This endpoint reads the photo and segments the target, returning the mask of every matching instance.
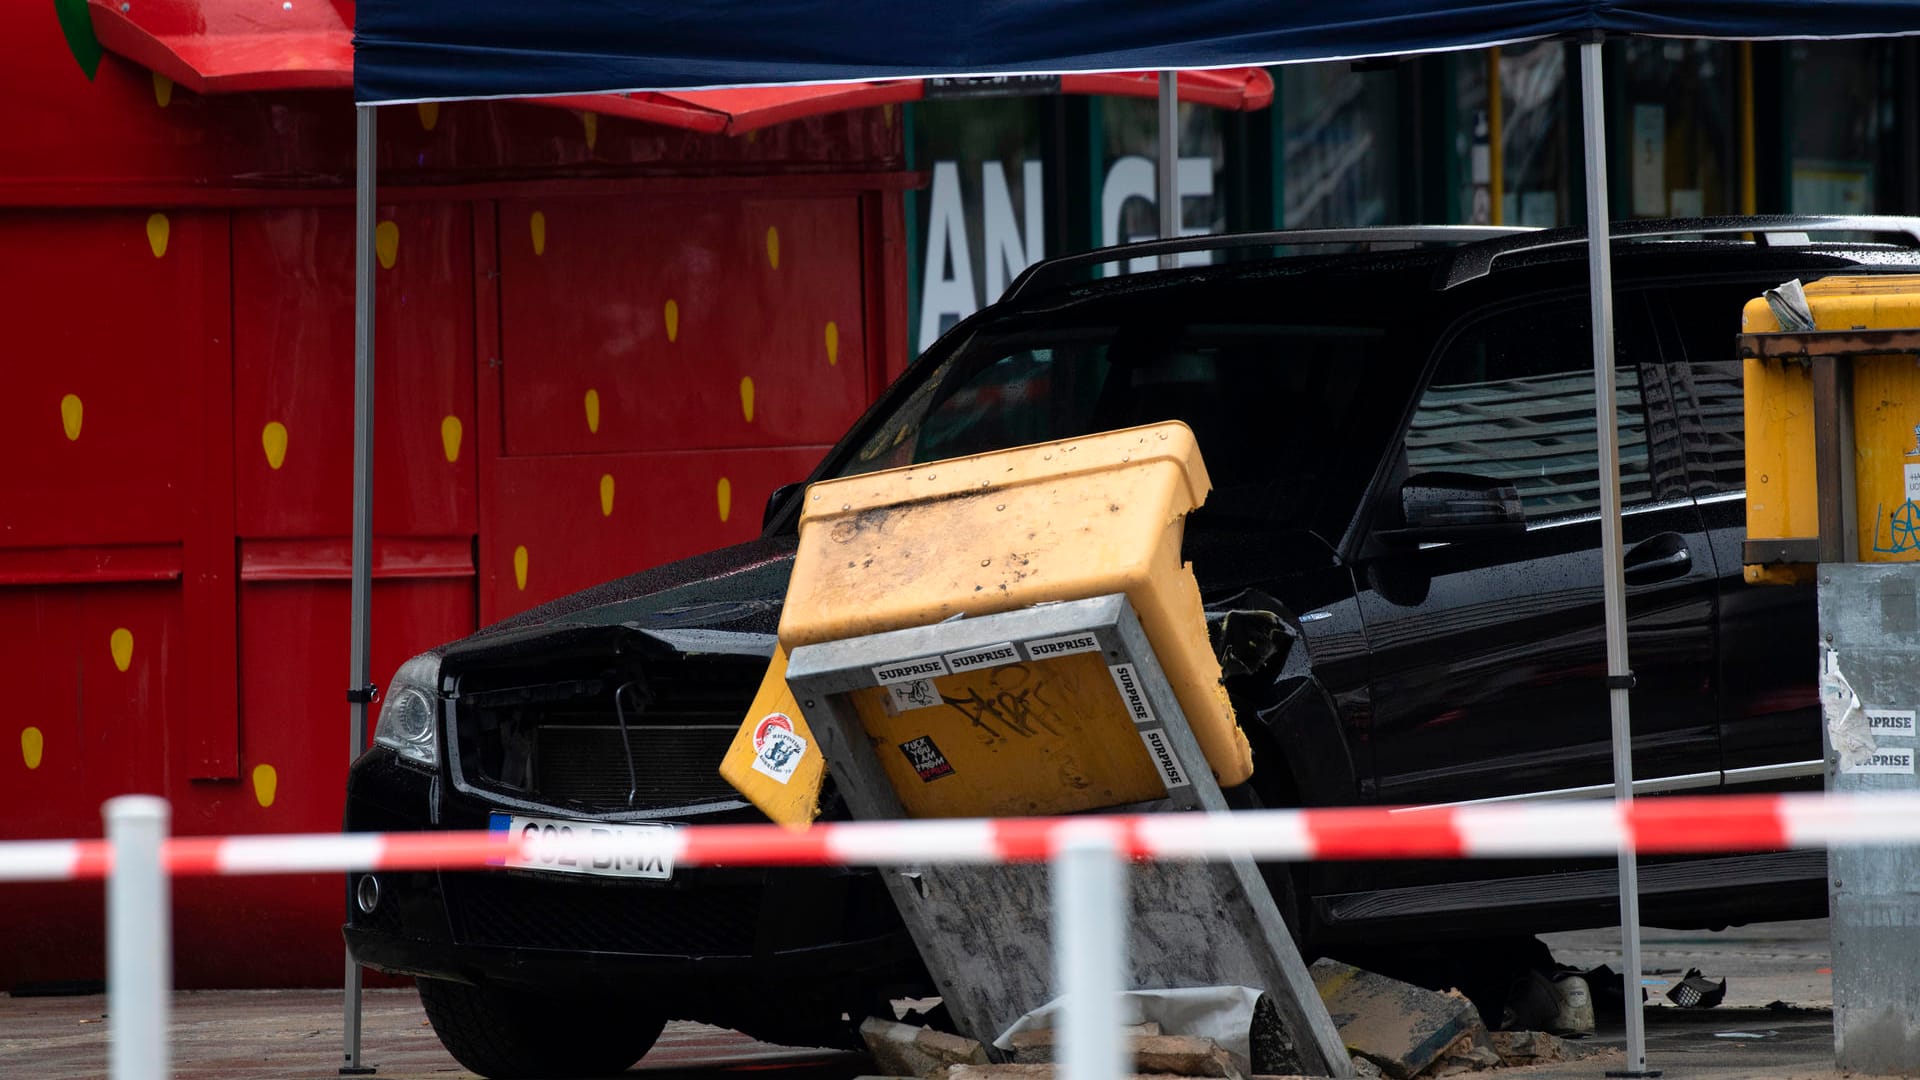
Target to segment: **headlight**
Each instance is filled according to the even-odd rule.
[[[402,758],[429,766],[438,765],[436,717],[440,660],[437,655],[429,653],[417,656],[403,664],[394,677],[383,703],[376,728],[375,742],[395,750]]]

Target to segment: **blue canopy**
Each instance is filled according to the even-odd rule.
[[[702,88],[933,76],[1221,67],[1408,54],[1567,36],[1644,35],[1746,39],[1884,36],[1920,33],[1920,2],[1909,0],[1345,0],[1339,3],[1268,0],[892,0],[879,3],[801,0],[358,0],[354,91],[360,103]]]

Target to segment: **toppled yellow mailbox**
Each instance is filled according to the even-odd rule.
[[[1233,717],[1207,636],[1198,587],[1180,555],[1185,515],[1203,501],[1211,485],[1192,433],[1181,423],[1165,423],[823,482],[808,490],[800,525],[800,543],[778,636],[785,649],[1113,593],[1126,593],[1213,772],[1223,786],[1243,782],[1252,771],[1249,748]],[[881,755],[911,815],[1060,812],[1160,796],[1165,787],[1149,751],[1134,734],[1120,685],[1100,656],[1061,642],[1050,652],[1009,641],[998,655],[927,657],[917,669],[892,672],[854,699],[871,736],[905,745],[921,737],[940,750],[917,764],[906,754]],[[928,770],[967,774],[961,784],[928,784]],[[1048,664],[1044,691],[1035,670]]]
[[[1742,318],[1748,533],[1743,560],[1748,582],[1781,584],[1808,581],[1814,563],[1837,561],[1898,562],[1920,559],[1920,393],[1920,280],[1918,275],[1828,277],[1803,288],[1815,330],[1785,331],[1765,296],[1747,303]]]

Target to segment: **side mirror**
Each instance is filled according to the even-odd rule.
[[[806,485],[802,482],[794,482],[779,486],[770,495],[763,511],[762,528],[763,532],[769,528],[787,501]]]
[[[1403,527],[1381,532],[1381,538],[1407,545],[1489,539],[1516,535],[1525,532],[1525,511],[1516,488],[1504,482],[1468,474],[1435,472],[1413,475],[1401,486],[1400,493]]]

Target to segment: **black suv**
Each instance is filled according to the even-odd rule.
[[[1310,806],[1605,796],[1611,781],[1586,253],[1581,232],[1437,228],[1203,238],[1134,246],[1040,263],[921,358],[820,465],[820,479],[1175,418],[1193,428],[1217,488],[1185,534],[1256,768],[1237,805]],[[1743,405],[1735,341],[1743,302],[1791,278],[1920,268],[1920,220],[1752,218],[1625,225],[1613,256],[1635,760],[1640,793],[1817,789],[1823,770],[1815,688],[1815,609],[1810,589],[1744,584]],[[619,1071],[644,1054],[667,1018],[702,1019],[777,1042],[833,1042],[884,999],[933,991],[877,875],[851,870],[687,870],[640,866],[623,878],[535,869],[353,877],[347,940],[361,964],[416,976],[432,1023],[456,1058],[482,1074]],[[512,618],[408,663],[387,694],[375,745],[351,769],[348,830],[522,828],[530,822],[716,823],[758,820],[715,771],[767,665],[795,542],[798,486],[775,494],[762,539],[615,581]],[[1309,948],[1607,925],[1618,917],[1612,863],[1502,861],[1329,863],[1270,870],[1277,898]],[[1643,861],[1640,880],[1648,924],[1689,927],[1824,913],[1824,855],[1789,853]],[[1221,253],[1217,265],[1106,278],[1091,273],[1134,257],[1205,247]],[[845,816],[829,789],[824,814]]]

